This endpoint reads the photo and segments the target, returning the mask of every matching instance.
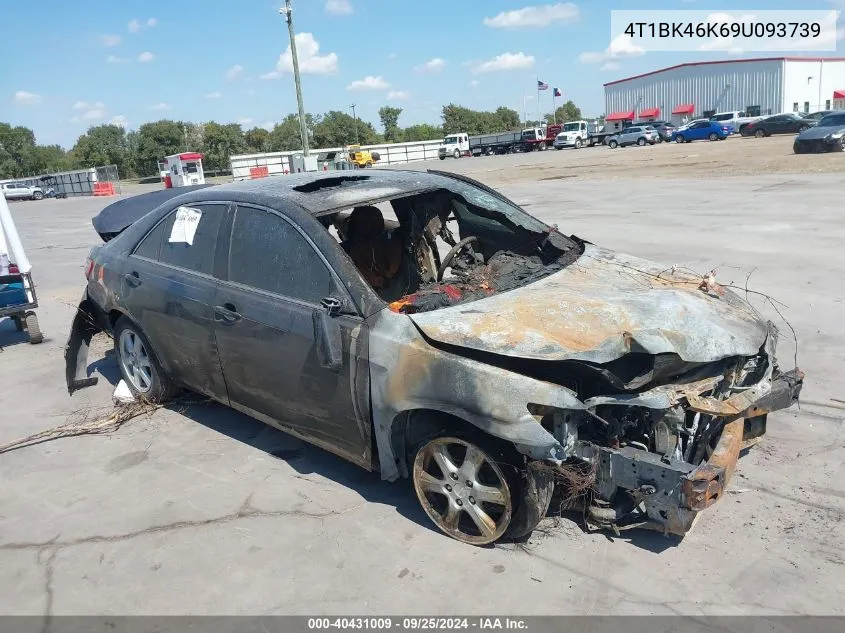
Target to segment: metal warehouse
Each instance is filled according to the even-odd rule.
[[[749,117],[787,112],[808,112],[845,108],[845,58],[775,57],[688,63],[681,64],[605,84],[606,120],[620,122],[637,119],[670,120],[678,124],[694,118],[711,116],[715,112],[745,111]]]

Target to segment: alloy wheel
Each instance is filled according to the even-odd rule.
[[[150,358],[145,346],[139,335],[131,329],[126,329],[121,332],[119,342],[119,349],[120,361],[125,375],[136,390],[141,393],[148,393],[152,386],[152,367]]]
[[[442,437],[431,440],[418,451],[413,465],[413,483],[418,498],[427,515],[431,518],[440,530],[458,540],[469,544],[482,545],[492,543],[503,535],[507,529],[512,517],[512,502],[510,490],[502,470],[488,454],[472,443],[453,437]]]

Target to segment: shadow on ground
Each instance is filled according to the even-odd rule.
[[[15,324],[11,318],[4,318],[0,317],[0,350],[6,347],[9,347],[23,343],[29,343],[29,335],[24,331],[17,331]]]
[[[168,408],[206,427],[259,450],[290,465],[301,476],[316,474],[356,492],[367,502],[392,506],[403,517],[436,533],[441,534],[422,509],[409,482],[403,479],[393,483],[381,480],[378,472],[369,472],[333,454],[223,405],[210,401],[197,404],[173,403]],[[596,534],[613,541],[623,541],[640,548],[657,553],[679,544],[680,539],[643,529],[632,529],[615,535],[609,530],[598,530],[587,527],[582,512],[564,508],[555,494],[545,520],[533,535],[515,542],[500,542],[495,545],[525,545],[536,536],[549,537],[572,531],[561,527],[563,522],[574,525],[585,535]],[[88,376],[98,374],[114,386],[120,381],[121,376],[114,350],[109,349],[104,357],[90,364],[87,369]]]

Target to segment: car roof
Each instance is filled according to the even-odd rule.
[[[444,176],[427,172],[379,168],[361,171],[310,172],[247,180],[220,185],[189,194],[181,202],[187,203],[205,200],[226,200],[270,204],[274,202],[283,202],[295,204],[313,215],[318,216],[366,203],[370,204],[402,196],[414,195],[444,187],[452,181]]]

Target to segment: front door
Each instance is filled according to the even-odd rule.
[[[178,210],[172,211],[140,242],[124,266],[121,287],[123,302],[132,318],[148,338],[158,359],[169,376],[177,382],[220,401],[227,402],[221,366],[217,355],[214,334],[212,305],[217,285],[213,272],[219,230],[226,214],[227,204],[203,204],[190,207],[199,214],[195,232],[189,236],[173,230]]]
[[[215,330],[231,405],[269,423],[280,427],[366,467],[370,467],[371,453],[367,359],[368,331],[362,318],[351,312],[347,295],[311,242],[297,226],[277,212],[257,207],[239,205],[235,212],[229,247],[227,280],[220,283],[214,303]],[[339,330],[341,361],[330,368],[318,352],[317,333],[326,324]],[[321,302],[329,298],[339,299],[347,308],[329,317]]]

